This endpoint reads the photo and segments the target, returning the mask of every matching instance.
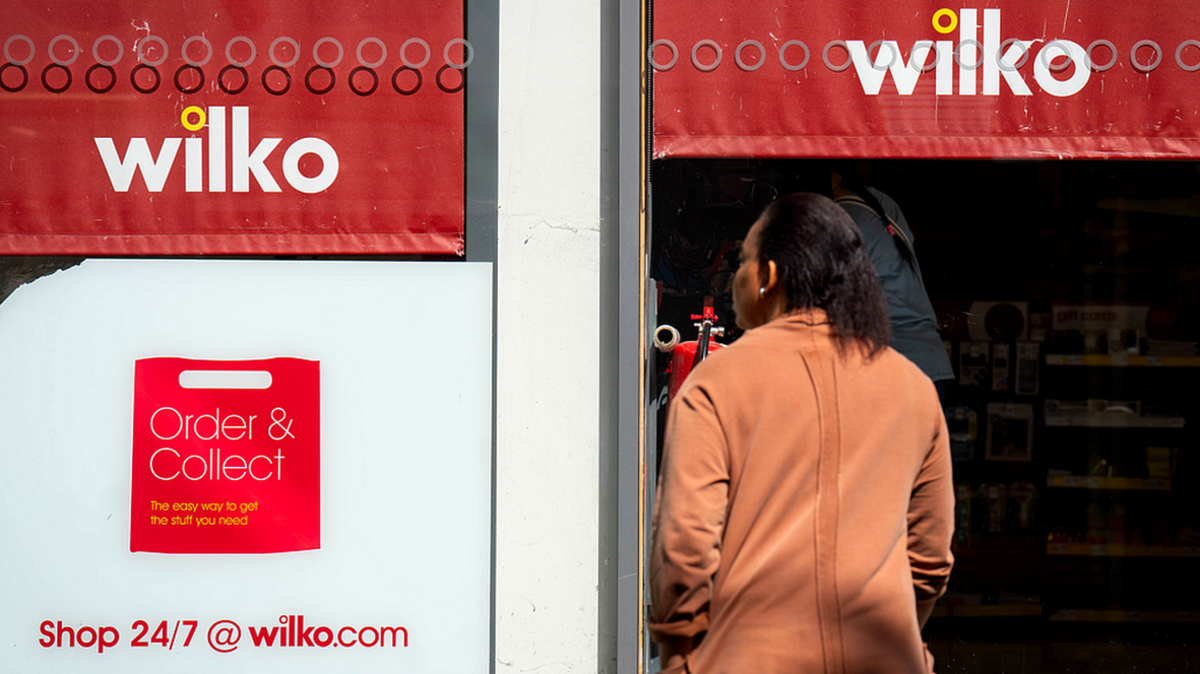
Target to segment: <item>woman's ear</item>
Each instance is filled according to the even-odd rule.
[[[770,294],[776,288],[779,283],[778,268],[776,264],[773,260],[768,260],[762,268],[763,269],[765,278],[761,282],[761,286],[766,289],[764,294]]]

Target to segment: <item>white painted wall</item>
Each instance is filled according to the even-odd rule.
[[[497,672],[595,672],[597,668],[599,415],[600,107],[600,0],[501,0],[500,41],[497,421]]]

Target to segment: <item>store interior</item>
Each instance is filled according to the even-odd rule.
[[[949,590],[925,632],[940,672],[1182,672],[1200,667],[1196,654],[1200,528],[1200,350],[1200,162],[1076,161],[875,160],[853,164],[863,181],[893,197],[907,216],[924,279],[957,380],[943,402],[950,425],[957,497],[955,565]],[[652,162],[650,275],[656,284],[654,324],[674,326],[684,343],[698,339],[698,319],[707,301],[716,315],[717,343],[730,344],[740,335],[733,323],[731,284],[741,240],[764,206],[783,193],[828,190],[828,163],[819,160],[665,159]],[[671,355],[659,352],[655,371],[657,458],[661,450]]]

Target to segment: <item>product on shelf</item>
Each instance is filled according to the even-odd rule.
[[[970,486],[966,484],[955,484],[955,539],[958,545],[963,548],[970,547],[971,505],[972,495]]]
[[[970,461],[974,458],[975,444],[978,433],[977,413],[971,407],[960,405],[945,409],[948,427],[952,458],[956,462]]]
[[[1005,343],[998,343],[993,345],[992,372],[992,390],[1003,392],[1009,391],[1011,387],[1010,382],[1010,346]]]
[[[976,388],[990,387],[991,382],[989,348],[991,343],[985,342],[963,342],[960,347],[960,353],[959,382],[961,386]]]
[[[1015,387],[1015,393],[1019,395],[1037,395],[1040,387],[1040,378],[1039,345],[1035,342],[1024,342],[1017,344]]]
[[[1032,461],[1033,406],[1029,404],[1003,403],[989,403],[987,407],[987,440],[985,458],[989,461]]]
[[[1172,449],[1167,447],[1146,447],[1145,451],[1146,459],[1146,465],[1149,478],[1170,478],[1171,474],[1171,461]]]
[[[1197,342],[1188,340],[1143,339],[1142,352],[1149,356],[1182,357],[1193,357],[1197,355]]]
[[[1044,421],[1047,426],[1126,427],[1171,428],[1182,428],[1186,422],[1183,417],[1170,415],[1166,409],[1156,408],[1146,414],[1141,400],[1118,400],[1090,399],[1083,401],[1063,401],[1055,399],[1045,399],[1044,404]]]
[[[1010,527],[1013,531],[1027,532],[1032,530],[1034,518],[1034,504],[1036,496],[1036,488],[1034,484],[1029,482],[1015,482],[1008,487],[1008,497],[1011,512]]]
[[[1007,489],[1004,484],[996,483],[987,483],[980,485],[979,492],[987,507],[987,531],[991,533],[1004,532],[1005,519],[1007,507]]]
[[[1028,337],[1030,341],[1035,342],[1045,341],[1049,332],[1051,324],[1050,314],[1042,313],[1031,313],[1029,316],[1029,333]]]

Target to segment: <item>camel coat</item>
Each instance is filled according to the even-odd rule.
[[[920,625],[945,587],[951,569],[954,499],[947,428],[934,385],[915,365],[890,348],[866,362],[855,348],[840,356],[822,310],[786,316],[748,332],[729,348],[716,352],[693,371],[672,404],[655,510],[651,557],[652,637],[661,643],[700,640],[686,660],[692,674],[919,673],[932,672],[932,660],[920,637]]]

